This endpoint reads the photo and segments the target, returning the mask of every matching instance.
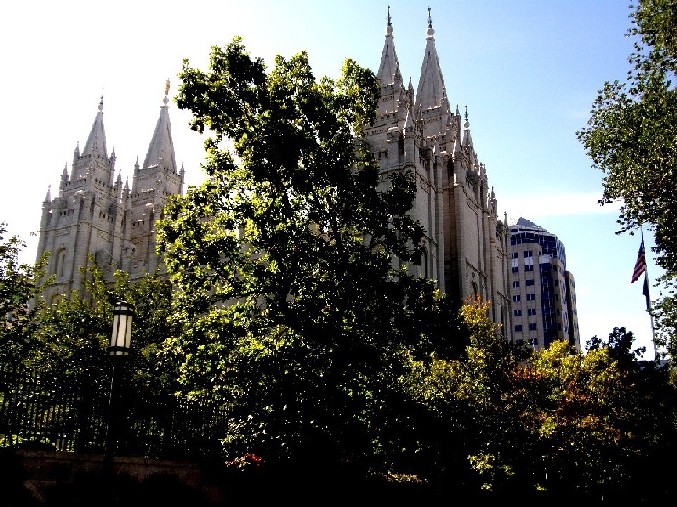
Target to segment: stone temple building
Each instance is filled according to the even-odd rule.
[[[154,224],[161,215],[169,195],[182,194],[185,170],[177,168],[168,111],[168,81],[159,117],[143,165],[135,164],[131,189],[127,182],[123,183],[120,173],[115,177],[115,153],[108,154],[103,119],[103,97],[83,150],[76,146],[70,172],[64,167],[57,196],[53,198],[49,189],[43,203],[37,254],[38,260],[47,250],[51,253],[46,274],[55,276],[55,281],[43,294],[48,304],[74,290],[83,293],[83,276],[81,268],[86,268],[92,261],[102,269],[105,276],[110,280],[116,270],[127,271],[133,280],[158,269],[162,272],[163,266],[155,252],[156,237]]]
[[[471,135],[467,113],[462,117],[456,105],[452,111],[440,66],[429,12],[421,74],[415,92],[411,82],[404,84],[394,43],[392,21],[388,10],[385,41],[377,74],[381,89],[376,121],[366,134],[366,140],[379,161],[383,177],[395,171],[411,171],[416,175],[417,189],[413,214],[428,231],[424,239],[425,254],[421,265],[412,267],[416,274],[436,280],[438,287],[460,305],[468,297],[490,301],[490,318],[501,325],[508,338],[512,329],[509,284],[509,230],[497,215],[497,199],[489,186],[486,168],[479,161]],[[162,266],[154,252],[154,225],[169,194],[181,194],[184,177],[183,167],[177,171],[165,94],[164,102],[143,166],[136,165],[131,189],[114,175],[116,154],[107,154],[101,103],[84,150],[76,148],[70,173],[64,167],[58,197],[52,198],[49,191],[43,205],[38,256],[47,250],[52,252],[48,273],[56,276],[56,283],[48,291],[51,298],[80,287],[82,282],[79,266],[87,266],[89,253],[110,277],[115,269],[127,270],[134,278]]]
[[[415,93],[412,83],[404,84],[394,43],[393,26],[388,12],[385,40],[377,76],[380,82],[381,93],[376,122],[367,134],[367,139],[379,161],[383,175],[396,171],[412,171],[416,174],[417,190],[413,214],[428,231],[424,240],[425,253],[422,265],[413,267],[420,275],[437,280],[438,286],[459,304],[469,297],[490,301],[491,320],[501,325],[506,337],[510,338],[511,324],[509,277],[509,232],[506,218],[498,219],[497,202],[494,192],[489,186],[486,168],[478,159],[471,134],[467,112],[462,119],[457,106],[452,110],[445,85],[435,44],[434,31],[429,11],[424,53],[418,85]]]

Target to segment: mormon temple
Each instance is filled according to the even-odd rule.
[[[394,172],[405,171],[415,173],[417,188],[412,215],[425,227],[424,254],[421,265],[412,267],[418,275],[430,278],[459,305],[469,298],[479,297],[490,302],[490,317],[509,335],[511,331],[509,256],[510,235],[506,216],[499,220],[495,193],[489,185],[486,167],[479,160],[474,145],[466,111],[462,117],[457,105],[452,109],[447,93],[435,43],[433,24],[429,10],[421,73],[415,91],[411,82],[404,83],[395,47],[393,24],[388,10],[385,40],[377,73],[381,92],[376,121],[366,133],[366,139],[379,163],[383,177]],[[56,280],[44,293],[48,303],[74,290],[83,292],[82,268],[94,261],[110,280],[117,269],[128,272],[132,280],[164,267],[155,249],[155,222],[161,217],[168,196],[183,193],[184,169],[176,166],[168,107],[169,82],[167,82],[163,104],[143,165],[135,164],[131,189],[115,171],[115,152],[108,155],[103,120],[103,97],[83,150],[76,146],[70,171],[64,166],[57,196],[53,197],[49,189],[43,203],[37,256],[51,252],[47,273]]]

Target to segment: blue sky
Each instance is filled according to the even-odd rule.
[[[104,122],[109,153],[114,148],[123,179],[130,178],[136,158],[143,160],[157,119],[167,77],[172,81],[171,95],[176,92],[182,60],[188,57],[192,65],[206,68],[211,45],[225,45],[236,35],[241,35],[248,50],[272,66],[275,54],[289,57],[304,49],[317,76],[337,77],[344,57],[377,71],[384,40],[387,10],[390,4],[395,44],[403,76],[417,86],[424,49],[429,6],[448,97],[462,110],[467,106],[473,138],[480,161],[485,164],[501,210],[507,212],[509,224],[523,216],[556,234],[566,247],[567,267],[576,278],[580,332],[583,345],[593,335],[606,338],[614,326],[624,326],[637,336],[636,346],[647,346],[646,358],[653,358],[650,320],[646,312],[640,283],[629,283],[640,242],[639,236],[616,235],[617,206],[599,206],[603,173],[593,169],[574,133],[586,125],[592,103],[605,80],[625,79],[632,42],[624,36],[630,24],[627,0],[478,0],[467,2],[403,0],[379,1],[259,0],[255,2],[200,0],[190,3],[167,0],[101,2],[40,0],[32,2],[12,2],[0,21],[0,44],[4,69],[0,87],[4,107],[0,120],[0,156],[5,165],[4,182],[0,189],[0,220],[29,243],[23,260],[34,262],[42,201],[50,184],[55,195],[64,165],[70,166],[76,142],[85,143],[102,94],[104,98]],[[202,140],[187,128],[189,114],[174,107],[170,111],[177,161],[185,166],[188,184],[201,182]],[[654,238],[645,231],[650,281],[660,274],[650,250]]]

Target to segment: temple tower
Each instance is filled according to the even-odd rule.
[[[48,303],[75,292],[84,297],[84,271],[94,262],[102,270],[106,279],[111,281],[116,270],[125,270],[134,279],[156,270],[163,270],[161,259],[155,252],[155,221],[161,217],[163,207],[170,195],[182,193],[185,170],[177,171],[168,110],[169,81],[167,81],[159,118],[143,166],[135,165],[132,189],[127,182],[123,186],[121,173],[115,174],[115,152],[108,156],[103,118],[103,96],[100,101],[93,125],[83,149],[76,145],[70,172],[64,166],[57,196],[53,198],[50,187],[43,202],[37,256],[38,260],[49,251],[46,275],[54,277],[54,282],[42,293]]]
[[[383,181],[393,171],[408,171],[415,175],[417,189],[412,214],[425,227],[424,248],[425,253],[420,266],[411,266],[416,275],[430,278],[460,306],[468,297],[480,297],[491,304],[491,319],[502,325],[506,334],[510,335],[511,325],[508,246],[509,236],[505,217],[502,222],[497,215],[497,200],[493,189],[489,188],[486,166],[480,163],[471,134],[467,110],[463,119],[457,106],[452,112],[435,42],[433,24],[429,8],[424,52],[416,93],[411,82],[405,87],[395,48],[391,16],[388,9],[385,41],[377,74],[381,91],[376,120],[366,134],[366,139],[379,162]]]

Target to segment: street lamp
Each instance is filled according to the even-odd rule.
[[[117,405],[118,397],[119,371],[123,365],[122,361],[128,357],[131,346],[131,336],[133,313],[133,306],[125,301],[118,301],[113,310],[113,325],[108,350],[112,365],[111,388],[110,386],[105,452],[105,468],[112,473],[113,459],[117,444],[118,414]]]
[[[110,339],[110,345],[108,349],[110,356],[128,355],[131,345],[131,333],[133,313],[133,306],[125,301],[119,301],[115,306],[113,310],[113,322],[112,333]]]

